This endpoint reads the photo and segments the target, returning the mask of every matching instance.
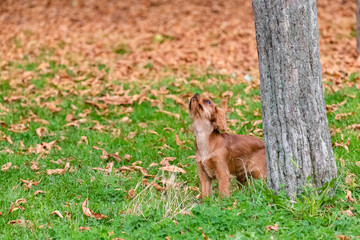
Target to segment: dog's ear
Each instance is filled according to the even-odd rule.
[[[227,127],[226,120],[226,115],[224,111],[216,106],[215,109],[215,115],[214,128],[220,131],[226,131]]]

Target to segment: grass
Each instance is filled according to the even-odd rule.
[[[261,109],[258,87],[248,88],[249,83],[236,83],[225,76],[208,75],[204,76],[192,76],[185,80],[169,78],[158,81],[138,81],[124,82],[106,78],[108,70],[104,64],[89,66],[89,73],[80,76],[74,73],[75,66],[70,67],[49,62],[46,72],[39,69],[39,63],[26,62],[9,64],[0,74],[0,103],[6,110],[0,110],[1,130],[4,136],[0,142],[0,150],[9,150],[0,152],[0,165],[11,162],[12,166],[8,171],[0,172],[0,213],[1,239],[111,239],[115,238],[132,239],[202,239],[333,239],[341,235],[356,239],[360,234],[360,191],[358,186],[360,167],[355,164],[360,158],[360,148],[359,131],[347,127],[360,121],[360,91],[354,87],[346,87],[334,93],[327,92],[325,98],[327,104],[335,104],[347,99],[346,103],[333,112],[328,114],[329,124],[333,131],[332,141],[340,143],[342,133],[345,141],[350,138],[349,151],[342,147],[334,147],[336,159],[342,158],[346,164],[342,168],[338,160],[338,178],[334,197],[330,198],[308,186],[295,202],[289,200],[283,192],[276,196],[266,187],[266,182],[256,181],[239,190],[234,182],[231,198],[219,199],[216,192],[201,205],[197,198],[199,183],[194,159],[188,157],[195,155],[193,135],[188,129],[190,122],[186,107],[165,96],[170,94],[186,98],[185,94],[208,92],[220,104],[221,95],[227,91],[234,92],[227,105],[233,110],[229,115],[230,119],[239,119],[229,126],[236,133],[261,135],[261,124],[253,126],[254,122],[262,118],[253,112]],[[114,91],[129,91],[129,95],[139,94],[147,88],[145,102],[122,106],[110,105],[106,108],[98,108],[84,101],[89,100],[102,103],[95,98],[109,94],[114,95]],[[131,171],[113,171],[108,175],[94,167],[105,168],[107,163],[114,162],[114,170],[136,162],[156,178],[146,177],[137,169]],[[187,173],[170,173],[160,170],[158,166],[149,167],[151,163],[159,163],[165,157],[176,157],[170,164],[182,167]],[[57,140],[55,146],[43,154],[29,152],[29,148],[43,142],[47,143]],[[99,220],[85,216],[82,211],[82,203],[89,197],[88,207],[95,213],[100,213],[109,217]],[[47,175],[46,170],[64,168],[67,161],[73,169],[60,175]],[[10,205],[20,198],[25,198],[28,202],[19,204],[26,210],[17,209],[9,213]],[[20,123],[26,124],[26,131],[18,133],[10,131],[11,125]],[[26,191],[20,179],[42,181]],[[92,147],[104,148],[108,154],[118,153],[121,159],[101,157],[103,152]],[[85,119],[77,126],[67,126],[66,118],[71,115],[74,120]],[[35,130],[44,126],[48,132],[39,138]],[[157,191],[152,183],[153,179],[161,187],[167,187],[167,191]],[[46,103],[51,102],[62,109],[52,112]],[[354,202],[347,201],[345,197],[347,189],[351,191]],[[68,76],[69,82],[56,82],[57,76]],[[350,112],[354,114],[335,120],[337,114]],[[266,231],[266,227],[275,224],[279,226],[277,230]],[[93,82],[95,73],[104,77],[101,81]],[[31,170],[33,160],[38,163],[39,170]],[[181,115],[178,119],[158,109]],[[18,218],[21,223],[13,225],[7,223]],[[350,208],[355,217],[342,213]],[[56,210],[60,211],[64,218],[51,214]],[[78,143],[84,135],[89,143]],[[238,95],[245,103],[236,105]],[[184,143],[177,146],[175,135]],[[79,231],[79,227],[89,227],[90,230]],[[42,194],[33,195],[36,190],[43,190]],[[352,183],[344,179],[351,174]],[[62,165],[51,162],[62,159]],[[13,100],[8,98],[12,96],[23,96]],[[23,72],[31,73],[29,77],[24,77]],[[100,128],[93,128],[98,123]],[[128,194],[134,190],[135,195]]]

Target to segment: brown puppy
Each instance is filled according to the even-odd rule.
[[[201,184],[201,193],[202,197],[208,197],[211,191],[211,181],[216,177],[219,182],[219,190],[220,196],[230,196],[230,178],[232,174],[241,183],[245,183],[247,176],[264,179],[266,178],[266,168],[265,149],[263,141],[254,137],[250,136],[222,133],[226,128],[226,117],[224,112],[216,106],[212,100],[207,98],[202,98],[199,94],[195,94],[190,100],[189,109],[191,118],[193,122],[192,126],[196,141],[196,161]]]

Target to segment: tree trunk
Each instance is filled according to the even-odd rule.
[[[268,186],[277,192],[284,188],[289,196],[293,198],[296,194],[300,193],[309,176],[314,186],[319,187],[330,181],[337,176],[336,164],[331,144],[331,140],[326,113],[322,80],[319,46],[319,36],[316,0],[253,0],[253,9],[255,22],[257,46],[259,61],[262,114],[266,152],[267,168],[267,178]]]
[[[359,53],[360,51],[360,0],[357,0],[356,16],[357,22],[357,49]]]

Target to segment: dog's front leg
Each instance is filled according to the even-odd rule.
[[[228,169],[224,168],[224,164],[221,164],[217,161],[216,173],[218,181],[219,193],[221,198],[224,197],[229,197],[230,195],[230,174]]]
[[[197,167],[199,175],[201,187],[201,196],[202,200],[204,197],[209,197],[211,190],[211,185],[212,179],[208,177],[207,173],[204,170],[201,162],[197,162]]]

